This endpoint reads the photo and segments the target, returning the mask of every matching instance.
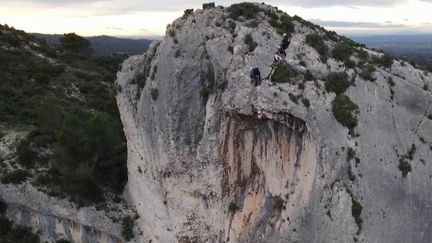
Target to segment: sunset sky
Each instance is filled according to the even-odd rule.
[[[86,36],[102,35],[152,37],[163,35],[167,24],[172,22],[176,18],[182,15],[184,8],[201,8],[203,2],[195,0],[186,1],[174,0],[161,0],[157,1],[143,0],[86,0],[0,0],[0,23],[10,25],[28,32],[51,33],[59,33],[74,32]],[[432,33],[432,0],[356,0],[352,1],[340,0],[274,0],[265,2],[278,7],[291,15],[297,15],[342,34],[358,34],[362,35],[371,34],[408,33]],[[221,0],[214,2],[218,5],[227,6],[240,1]]]

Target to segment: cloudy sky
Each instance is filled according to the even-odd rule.
[[[28,32],[53,33],[75,32],[81,35],[88,36],[105,34],[119,36],[158,36],[162,35],[167,24],[172,22],[176,18],[182,15],[184,8],[201,8],[203,1],[193,0],[186,1],[182,0],[44,0],[0,0],[0,23],[10,25]],[[265,2],[277,6],[291,15],[297,15],[342,34],[353,35],[404,33],[432,33],[432,0],[315,0],[271,0]],[[222,0],[214,2],[218,5],[226,6],[240,1]]]

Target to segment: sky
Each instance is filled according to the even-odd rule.
[[[85,36],[105,35],[156,38],[164,34],[167,25],[182,14],[185,9],[192,8],[196,9],[201,8],[203,1],[193,0],[186,1],[182,0],[43,0],[0,0],[0,24],[7,24],[26,31],[35,33],[59,34],[73,32]],[[432,0],[328,0],[272,0],[264,2],[275,6],[291,15],[297,15],[329,29],[334,30],[340,34],[355,35],[424,33],[432,33]],[[228,6],[242,1],[223,0],[215,1],[216,5]]]

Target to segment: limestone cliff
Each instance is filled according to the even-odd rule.
[[[432,239],[431,184],[432,166],[430,162],[432,135],[432,118],[431,95],[432,75],[399,60],[384,60],[388,57],[360,46],[297,17],[290,17],[268,5],[252,4],[254,17],[221,7],[187,12],[168,27],[166,36],[162,41],[153,43],[148,53],[128,59],[117,76],[117,100],[128,143],[128,181],[126,196],[140,216],[137,222],[146,241],[155,242],[428,242]],[[285,59],[290,75],[287,82],[278,82],[274,77],[264,81],[260,87],[254,87],[248,74],[253,67],[260,68],[263,78],[267,76],[286,24],[292,24],[291,42]],[[309,39],[319,35],[325,50]],[[347,85],[337,83],[339,73],[344,73]],[[340,53],[345,54],[344,44],[349,53],[341,62]]]

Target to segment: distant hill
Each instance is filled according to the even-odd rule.
[[[108,56],[112,54],[119,53],[123,53],[131,55],[141,54],[146,52],[152,40],[144,39],[132,39],[120,38],[108,36],[97,36],[93,37],[86,37],[91,42],[94,55],[99,56]],[[59,38],[64,35],[59,35],[37,34],[36,32],[35,36],[39,38],[45,39],[48,43],[53,44],[58,44]]]
[[[422,65],[426,67],[430,70],[432,70],[432,34],[423,35],[388,35],[366,36],[355,36],[349,37],[358,42],[365,44],[368,48],[372,48],[385,51],[399,58],[407,60]]]

